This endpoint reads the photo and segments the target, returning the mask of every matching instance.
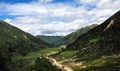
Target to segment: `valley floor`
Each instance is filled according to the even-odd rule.
[[[35,59],[41,57],[45,57],[45,58],[50,60],[52,63],[52,64],[56,66],[60,69],[64,71],[91,71],[92,68],[94,70],[98,69],[99,71],[103,71],[104,69],[108,70],[111,69],[109,70],[116,69],[120,69],[120,65],[119,62],[120,64],[119,60],[120,61],[119,57],[109,56],[103,56],[97,59],[88,61],[75,61],[80,59],[78,58],[74,55],[78,52],[74,50],[72,50],[61,52],[61,48],[48,48],[35,52],[29,53],[28,55],[23,57],[21,56],[16,56],[12,59],[15,61],[16,61],[17,64],[20,64],[18,63],[17,62],[20,62],[22,58],[22,63],[30,65],[34,63]],[[54,55],[54,54],[59,53],[60,51],[61,53],[55,56]]]

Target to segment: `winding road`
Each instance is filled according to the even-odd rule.
[[[56,61],[55,59],[50,57],[45,57],[48,59],[52,61],[53,61],[53,62],[56,66],[60,68],[64,71],[73,71],[70,67],[66,66],[63,65]]]

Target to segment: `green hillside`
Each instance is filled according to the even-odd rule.
[[[12,60],[13,65],[12,63],[12,69],[10,70],[15,71],[34,71],[32,70],[39,71],[50,71],[48,70],[55,71],[62,71],[60,70],[55,66],[57,65],[55,65],[50,61],[52,60],[47,59],[46,56],[52,54],[56,53],[61,49],[59,48],[55,48],[57,47],[53,48],[47,48],[39,50],[35,52],[31,52],[26,55],[27,56],[22,56],[18,55],[13,57]]]
[[[34,37],[35,36],[30,35],[30,34],[23,31],[13,26],[12,26],[9,24],[3,21],[0,21],[0,71],[7,71],[11,69],[9,69],[12,63],[11,62],[11,57],[16,55],[20,55],[24,56],[29,52],[37,51],[37,50],[48,47],[50,47],[53,45],[46,43],[46,42]]]
[[[80,29],[66,36],[39,36],[35,37],[13,26],[12,26],[6,22],[2,21],[0,21],[0,71],[49,71],[47,70],[54,71],[62,71],[55,65],[54,64],[54,60],[53,63],[50,59],[46,58],[49,57],[49,56],[55,59],[58,63],[62,64],[60,67],[62,66],[61,70],[62,69],[66,66],[71,68],[75,71],[119,71],[120,69],[120,46],[119,48],[120,40],[120,10],[101,24],[99,25],[94,24]],[[54,46],[50,44],[58,45],[57,46],[63,45],[67,45],[67,47],[53,48],[49,48],[47,47],[52,47]],[[47,49],[42,49],[45,48]]]
[[[95,70],[105,71],[105,70],[109,71],[113,71],[113,69],[117,71],[118,70],[120,70],[120,45],[119,47],[120,41],[120,11],[119,11],[116,13],[115,14],[105,21],[100,25],[94,28],[88,32],[84,34],[83,35],[78,37],[78,39],[74,41],[74,42],[67,46],[68,47],[64,50],[72,50],[79,51],[76,54],[76,61],[84,61],[85,63],[84,62],[85,67],[83,67],[87,69],[83,70],[85,69],[80,69],[80,70],[81,71],[86,71],[90,70],[89,71],[93,70],[97,71]],[[79,68],[78,70],[75,71],[79,71]]]
[[[93,28],[97,26],[97,24],[92,24],[94,25],[87,26],[80,29],[68,35],[63,37],[59,40],[55,42],[53,42],[57,45],[67,45],[71,43],[77,39],[78,37],[87,32]]]
[[[40,39],[45,41],[51,44],[55,44],[53,45],[57,44],[53,42],[60,40],[63,36],[49,36],[39,35],[35,37],[39,38],[40,38]]]

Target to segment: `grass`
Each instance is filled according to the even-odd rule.
[[[70,51],[65,51],[61,53],[58,57],[59,61],[60,60],[71,58],[78,52],[74,50],[68,50]]]
[[[92,71],[93,70],[98,71],[96,70],[101,71],[106,71],[103,69],[111,69],[109,70],[114,69],[120,69],[120,64],[119,66],[120,62],[119,64],[120,59],[119,58],[115,58],[111,56],[103,56],[99,58],[98,59],[85,61],[81,66],[77,67],[71,67],[75,70],[73,71]],[[29,55],[22,57],[24,56],[15,56],[14,59],[17,60],[19,60],[15,62],[17,63],[19,61],[19,62],[22,61],[23,63],[21,64],[27,63],[25,64],[29,65],[33,64],[35,59],[39,57],[48,55],[49,54],[53,54],[58,53],[58,50],[59,52],[61,48],[45,48],[47,49],[43,49],[36,52],[32,52],[28,54]],[[59,61],[63,61],[63,63],[62,64],[68,65],[72,62],[68,61],[64,61],[65,60],[69,60],[73,58],[77,52],[78,51],[73,50],[70,50],[62,52],[58,55],[58,59]],[[81,68],[84,66],[85,66],[85,68]],[[85,55],[88,56],[90,55]]]
[[[14,56],[14,59],[22,59],[20,58],[24,59],[33,60],[39,57],[49,55],[47,54],[52,54],[59,53],[57,52],[61,49],[57,48],[48,48],[40,50],[39,51],[27,53],[29,54],[23,57],[24,56]]]
[[[23,58],[32,59],[39,57],[44,56],[45,56],[49,54],[53,54],[58,52],[59,50],[59,48],[46,48],[48,49],[43,49],[36,52],[29,53],[28,55]]]
[[[120,69],[120,63],[119,65],[120,61],[119,63],[120,59],[119,58],[109,57],[105,56],[98,59],[94,60],[92,60],[88,61],[83,64],[82,66],[86,66],[87,67],[83,68],[78,67],[74,68],[74,71],[90,71],[94,70],[97,71],[95,70],[102,71],[110,71],[114,69],[116,69],[114,70]]]
[[[105,39],[102,37],[99,37],[89,40],[89,43],[92,43],[90,44],[95,43],[99,41]]]
[[[44,57],[49,54],[49,55],[52,54],[59,53],[57,52],[61,49],[59,48],[46,48],[44,49],[39,50],[36,52],[31,52],[27,54],[29,55],[24,56],[16,55],[18,56],[13,56],[12,62],[15,63],[12,65],[15,65],[16,71],[30,71],[25,69],[27,69],[31,66],[34,65],[35,61],[38,57]]]

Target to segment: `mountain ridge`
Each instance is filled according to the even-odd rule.
[[[57,44],[55,45],[68,45],[74,41],[81,35],[89,31],[93,28],[97,26],[97,24],[91,24],[93,25],[89,25],[81,28],[77,30],[76,31],[69,34],[63,37],[61,38],[63,39],[61,39],[57,41],[56,40]]]
[[[100,55],[106,54],[108,55],[115,54],[119,53],[120,48],[118,47],[119,45],[117,44],[120,44],[119,38],[120,34],[119,31],[120,33],[120,26],[119,28],[120,24],[120,20],[119,22],[120,16],[120,11],[119,11],[116,13],[101,24],[96,27],[92,29],[88,32],[79,37],[78,39],[69,45],[68,44],[67,49],[73,49],[77,50],[77,49],[81,51],[79,54],[81,55],[79,55],[80,57],[83,53],[83,56],[86,52],[90,53],[88,52],[92,52],[92,49],[96,54],[97,55],[101,54]],[[111,19],[112,20],[114,20],[114,22],[113,21],[112,23],[115,23],[112,25],[110,27],[106,29],[106,27],[110,24],[111,24]],[[105,29],[107,30],[104,30]],[[100,48],[101,47],[103,48]]]
[[[86,33],[85,33],[80,36],[73,42],[66,46],[66,48],[62,48],[62,50],[57,53],[53,55],[52,56],[57,59],[61,62],[67,65],[71,65],[72,68],[76,71],[119,71],[120,69],[120,46],[119,48],[120,40],[120,11],[118,11],[109,18],[99,25],[92,29]]]
[[[77,36],[79,36],[87,32],[93,28],[97,26],[97,24],[93,24],[85,27],[83,27],[77,30],[76,31],[69,34],[65,36],[52,36],[40,35],[36,36],[36,37],[41,39],[56,46],[67,45],[71,43],[79,37]]]
[[[41,35],[37,35],[36,37],[41,39],[51,44],[52,44],[56,45],[53,43],[57,41],[58,40],[59,40],[64,36],[53,36]]]
[[[13,62],[15,61],[12,61],[12,57],[14,56],[18,56],[19,55],[24,56],[28,54],[29,52],[33,52],[47,47],[52,47],[53,45],[46,43],[46,42],[39,39],[35,37],[30,34],[25,32],[18,28],[11,25],[6,22],[2,21],[0,21],[0,71],[11,71],[9,70],[13,71],[14,69],[14,67],[12,67],[14,63]]]

